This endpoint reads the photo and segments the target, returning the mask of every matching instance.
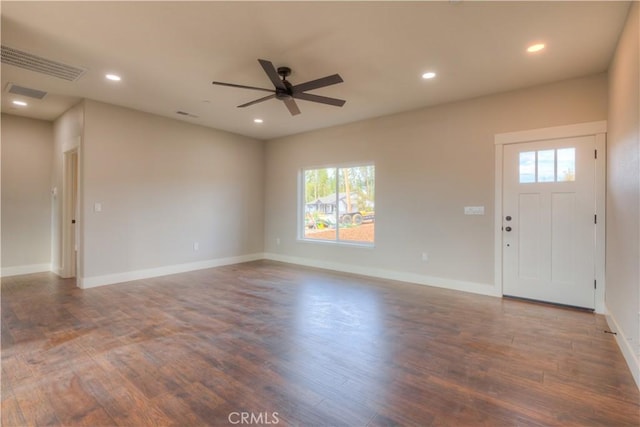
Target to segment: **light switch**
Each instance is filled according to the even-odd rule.
[[[484,215],[485,211],[485,210],[484,206],[468,206],[464,208],[464,211],[465,215]]]
[[[94,204],[94,212],[101,212],[102,210],[102,204],[98,202],[97,202],[95,203]]]

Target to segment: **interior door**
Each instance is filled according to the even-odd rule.
[[[579,137],[511,144],[504,146],[503,185],[503,291],[505,295],[593,309],[595,302],[594,278],[595,268],[595,136]]]
[[[72,277],[76,277],[77,273],[77,266],[79,243],[78,221],[79,215],[78,190],[78,153],[76,149],[71,155],[71,190],[72,222],[71,228],[73,247],[72,261],[70,266]]]

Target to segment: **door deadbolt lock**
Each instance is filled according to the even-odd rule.
[[[507,221],[511,221],[512,219],[512,217],[510,216],[506,216],[505,219]]]

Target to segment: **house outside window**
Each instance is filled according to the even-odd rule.
[[[302,190],[301,222],[301,236],[302,240],[349,243],[367,245],[373,245],[375,238],[375,167],[371,163],[357,166],[304,169],[301,174]]]

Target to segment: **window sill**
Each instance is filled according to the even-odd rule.
[[[354,247],[358,248],[373,249],[375,248],[375,243],[363,242],[347,241],[343,241],[327,240],[317,239],[297,238],[297,242],[303,243],[320,244],[320,245],[335,246]]]

